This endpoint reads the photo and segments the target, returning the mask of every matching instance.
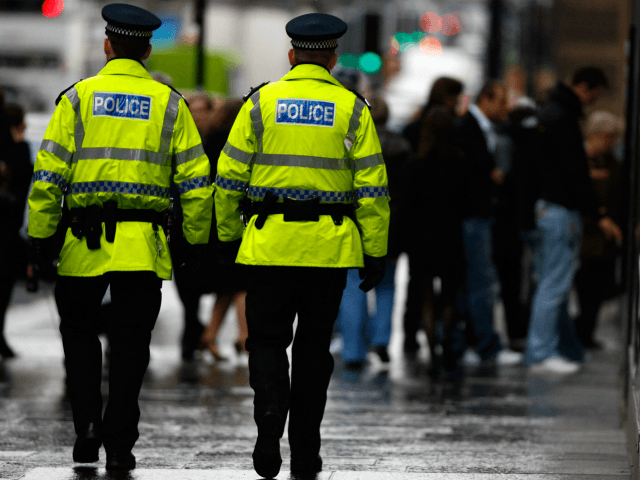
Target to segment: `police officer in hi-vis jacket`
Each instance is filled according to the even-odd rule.
[[[334,363],[328,348],[349,268],[361,268],[362,290],[369,291],[383,278],[388,234],[389,214],[387,176],[379,142],[366,101],[343,87],[330,73],[337,61],[337,41],[348,29],[341,19],[325,14],[307,14],[288,22],[286,29],[294,47],[288,52],[292,70],[279,81],[251,90],[237,118],[218,163],[215,204],[222,259],[247,265],[248,293],[246,304],[249,335],[246,345],[249,352],[250,384],[255,393],[254,416],[259,432],[252,458],[256,472],[265,477],[277,476],[282,462],[279,446],[288,414],[292,474],[320,472],[320,428],[327,397],[326,393]],[[286,350],[293,340],[291,380]],[[244,228],[239,209],[241,204],[247,224]],[[297,313],[298,323],[294,341],[293,323]]]
[[[108,470],[127,470],[135,467],[135,458],[131,451],[139,435],[137,426],[140,415],[138,396],[148,363],[151,334],[160,308],[162,280],[171,280],[171,261],[162,216],[169,206],[169,188],[174,169],[176,183],[180,189],[184,220],[183,233],[192,250],[184,268],[197,268],[209,236],[213,204],[209,162],[204,152],[199,134],[183,97],[169,87],[154,81],[142,63],[151,53],[149,38],[162,23],[156,16],[140,8],[123,4],[110,4],[101,11],[107,23],[104,49],[108,64],[95,76],[79,82],[61,94],[37,156],[33,188],[29,198],[29,234],[32,239],[32,254],[39,268],[52,269],[51,240],[60,220],[62,195],[65,199],[65,220],[55,296],[60,316],[68,386],[77,438],[73,450],[73,460],[82,463],[98,461],[99,447],[104,444]],[[115,311],[110,323],[109,402],[102,416],[101,372],[102,352],[96,329],[101,301],[108,286]]]

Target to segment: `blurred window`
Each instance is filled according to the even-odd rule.
[[[43,0],[0,0],[0,11],[28,11],[33,12],[37,11],[41,13],[42,9]]]
[[[24,52],[20,53],[10,52],[0,52],[0,67],[9,68],[58,68],[62,66],[62,61],[60,57],[57,53],[47,52]]]

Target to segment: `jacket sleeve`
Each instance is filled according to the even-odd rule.
[[[62,97],[51,119],[36,158],[33,177],[33,185],[28,202],[29,206],[28,233],[33,238],[46,238],[54,234],[60,218],[62,197],[72,178],[72,157],[76,149],[74,133],[77,116],[70,101],[66,96]]]
[[[213,209],[213,188],[210,177],[210,163],[204,151],[200,136],[193,119],[184,100],[180,99],[178,112],[173,137],[173,150],[175,166],[174,180],[180,192],[180,197],[183,215],[183,232],[186,239],[190,244],[206,244],[209,240]]]
[[[257,142],[251,117],[251,110],[255,107],[252,100],[248,100],[244,105],[237,116],[225,146],[219,157],[217,175],[215,182],[216,188],[215,205],[216,211],[218,236],[221,242],[228,242],[236,240],[242,237],[243,227],[240,217],[239,202],[246,196],[245,189],[250,180],[251,172],[251,162],[257,147]]]
[[[356,218],[361,231],[363,244],[364,254],[375,257],[381,257],[387,254],[389,223],[390,218],[388,180],[379,140],[368,108],[364,108],[364,104],[360,99],[356,99],[355,111],[362,109],[359,125],[355,133],[355,140],[350,151],[354,173],[354,190],[358,204],[356,211]]]

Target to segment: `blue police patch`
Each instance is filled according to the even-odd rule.
[[[109,92],[94,92],[93,107],[93,116],[108,116],[144,120],[149,121],[152,104],[152,98],[147,96]]]
[[[335,120],[335,103],[318,100],[296,99],[278,99],[276,109],[276,124],[283,124],[306,125],[333,127]]]

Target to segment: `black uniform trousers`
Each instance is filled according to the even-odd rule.
[[[59,276],[55,291],[55,297],[61,319],[60,329],[64,348],[67,383],[76,434],[81,433],[91,422],[103,427],[103,443],[106,451],[124,453],[130,452],[139,436],[137,427],[140,415],[138,400],[143,378],[150,359],[149,347],[152,333],[160,308],[162,280],[153,272],[111,272],[95,277],[81,277]],[[110,286],[114,315],[110,318],[109,337],[111,351],[109,366],[109,399],[103,418],[101,386],[102,372],[102,352],[98,334],[101,302],[108,286]]]
[[[265,413],[279,413],[282,418],[279,435],[283,434],[287,413],[290,417],[288,432],[292,458],[307,459],[316,457],[320,449],[320,427],[327,399],[327,391],[334,364],[329,348],[334,324],[338,314],[346,279],[347,269],[330,268],[265,266],[252,266],[246,268],[248,279],[248,293],[246,303],[246,313],[248,325],[248,338],[246,344],[249,354],[250,384],[255,393],[254,404],[254,418],[258,426]],[[292,372],[289,380],[289,364],[286,350],[292,341]],[[298,323],[294,338],[293,325],[297,313]]]

